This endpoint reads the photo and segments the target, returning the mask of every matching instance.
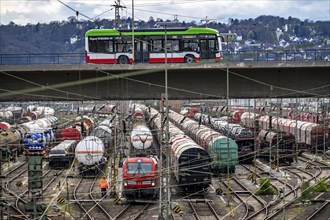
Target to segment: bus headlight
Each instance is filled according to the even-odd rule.
[[[155,181],[152,181],[151,184],[151,186],[155,186]]]
[[[126,180],[124,183],[124,186],[127,186],[128,184]]]

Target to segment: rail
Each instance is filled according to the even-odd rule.
[[[330,49],[314,49],[312,50],[305,50],[301,51],[293,50],[281,50],[247,51],[231,52],[233,51],[222,51],[223,56],[222,58],[222,62],[304,62],[321,61],[330,62]],[[31,65],[54,64],[59,64],[63,65],[68,64],[85,64],[85,53],[41,53],[37,54],[0,54],[0,65]]]

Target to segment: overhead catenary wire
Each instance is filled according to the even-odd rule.
[[[95,19],[91,18],[88,16],[82,13],[77,10],[76,10],[70,6],[59,0],[56,0],[71,10],[75,12],[77,17],[79,16],[77,15],[81,15],[86,18],[92,21]]]

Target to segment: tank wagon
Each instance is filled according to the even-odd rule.
[[[0,132],[2,130],[6,130],[12,127],[11,126],[9,123],[5,122],[0,122]]]
[[[158,159],[154,157],[132,157],[126,159],[123,163],[123,195],[128,198],[157,198],[159,189],[158,161]]]
[[[148,149],[152,146],[153,140],[153,138],[152,134],[145,121],[141,119],[133,124],[131,134],[130,141],[131,139],[131,144],[135,149],[144,151]]]
[[[211,159],[209,153],[204,149],[193,141],[190,137],[186,136],[183,131],[182,131],[172,123],[169,121],[169,128],[170,156],[170,163],[175,179],[180,187],[187,193],[194,193],[206,190],[211,182],[211,168],[210,170]],[[158,111],[152,108],[144,108],[144,112],[146,113],[148,117],[151,122],[152,128],[157,130],[160,133],[162,125],[161,117]],[[163,137],[158,132],[157,136],[160,143],[163,141]]]
[[[0,112],[0,120],[3,120],[4,122],[13,123],[17,122],[18,120],[22,118],[25,113],[25,110],[23,108],[19,107],[7,107],[9,108],[1,109]]]
[[[75,150],[75,157],[79,163],[78,168],[80,175],[97,175],[102,170],[105,163],[108,152],[112,146],[113,139],[112,134],[112,129],[111,119],[107,118],[96,127],[94,129],[89,135],[79,142]]]
[[[238,147],[236,143],[232,139],[227,137],[224,135],[196,122],[173,111],[170,111],[169,116],[172,121],[189,135],[198,144],[208,151],[212,159],[212,163],[211,168],[214,173],[227,173],[228,168],[231,173],[235,173],[235,167],[238,163]]]
[[[140,105],[135,104],[131,104],[129,108],[130,114],[132,115],[130,124],[132,124],[131,129],[130,137],[129,138],[131,145],[130,156],[139,157],[137,156],[142,156],[155,155],[154,149],[152,148],[153,140],[153,136],[147,124],[144,113],[140,106]]]
[[[95,136],[87,136],[87,137],[80,141],[77,145],[75,151],[75,157],[77,160],[79,164],[78,169],[80,174],[84,176],[90,174],[94,175],[100,173],[103,168],[105,161],[104,154],[105,148],[102,140],[99,138]]]
[[[57,123],[57,118],[53,116],[49,117],[40,119],[26,123],[21,124],[16,127],[11,127],[10,129],[2,130],[0,132],[0,145],[3,149],[7,149],[3,153],[3,160],[10,160],[14,158],[14,156],[21,154],[24,150],[24,146],[23,142],[26,137],[26,135],[34,130],[41,129],[51,130],[51,128]],[[48,140],[44,139],[40,142],[38,142],[38,147]],[[33,148],[33,150],[38,151],[42,151],[46,150],[42,147],[37,150]],[[25,150],[30,150],[30,148],[26,146]],[[32,144],[29,146],[34,147]],[[28,144],[28,140],[27,141]]]
[[[26,132],[28,131],[26,127],[18,127],[16,128],[12,127],[11,129],[3,130],[0,131],[0,146],[2,149],[1,154],[2,152],[2,157],[1,162],[13,160],[15,159],[15,157],[23,153],[24,149],[22,142],[23,139]]]
[[[151,148],[153,141],[153,137],[151,132],[146,122],[144,113],[140,106],[138,106],[134,105],[133,109],[132,120],[132,128],[130,138],[131,145],[134,149],[134,151],[131,151],[131,154],[135,154],[135,156],[142,155],[146,156],[147,155],[151,155],[152,153],[150,148]]]
[[[69,168],[72,163],[74,159],[74,153],[77,142],[76,140],[65,140],[51,149],[48,156],[49,164],[50,167],[55,168]]]

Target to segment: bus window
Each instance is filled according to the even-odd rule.
[[[170,40],[171,45],[172,46],[168,49],[173,52],[175,51],[175,52],[179,51],[179,40]]]
[[[216,50],[215,45],[216,47],[215,40],[210,40],[208,41],[209,45],[209,51],[213,51]]]
[[[152,40],[152,51],[154,51],[159,52],[157,51],[162,51],[162,40],[160,39],[158,40]]]
[[[120,52],[127,52],[131,51],[132,46],[131,41],[117,40],[116,43],[116,48],[117,50],[115,51]]]
[[[107,45],[107,41],[103,40],[98,40],[98,52],[102,52],[100,53],[105,52],[106,52]]]
[[[98,45],[97,44],[97,40],[89,40],[89,42],[88,46],[89,52],[99,52],[97,51]]]
[[[106,52],[112,53],[113,51],[114,53],[113,42],[114,41],[108,41],[107,43],[106,41],[106,45],[105,49],[106,47]]]
[[[109,53],[114,52],[113,47],[113,41],[108,38],[104,37],[103,39],[98,38],[90,37],[88,43],[89,49],[88,47],[89,52],[93,52],[97,53],[98,52],[105,53],[105,52]]]
[[[196,39],[194,40],[183,40],[183,51],[198,51],[198,40]]]

